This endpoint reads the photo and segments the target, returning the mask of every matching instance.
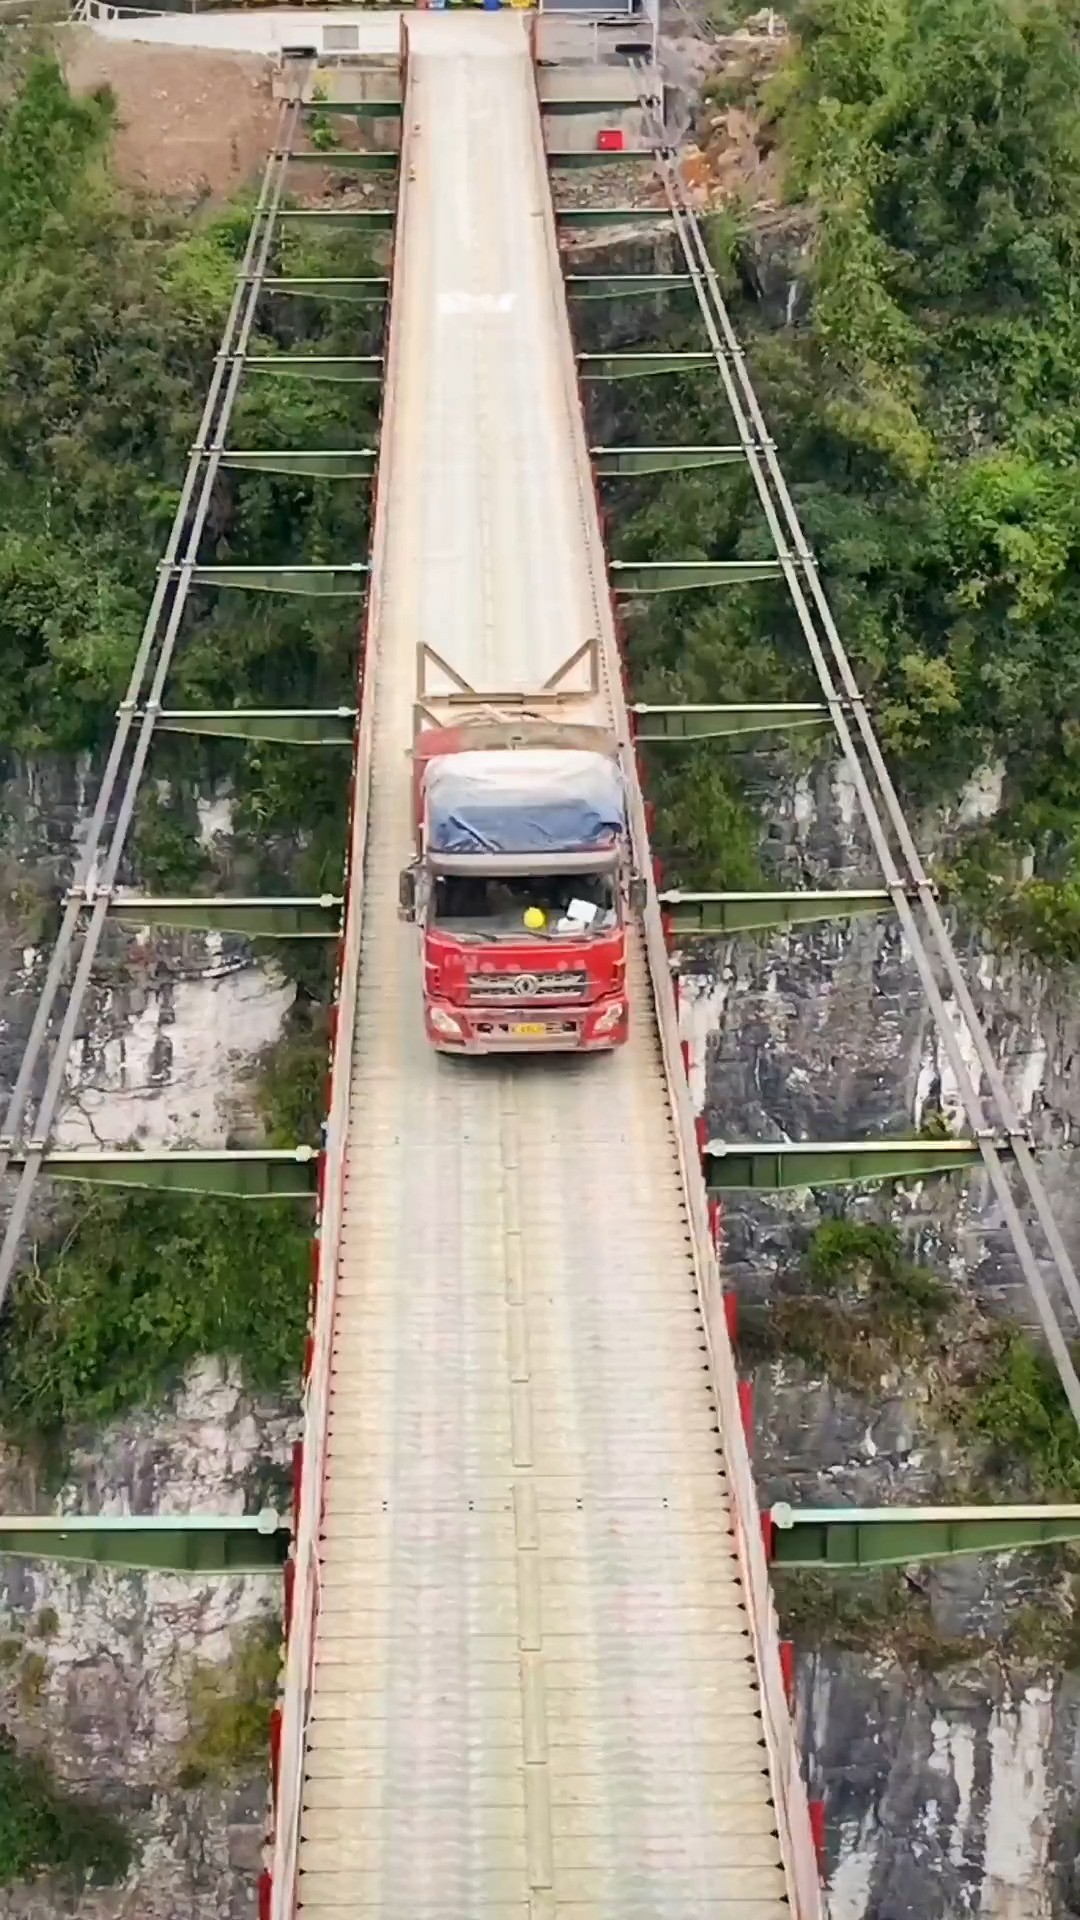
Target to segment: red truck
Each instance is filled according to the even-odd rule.
[[[623,779],[615,736],[596,721],[596,652],[584,647],[536,694],[479,694],[429,649],[422,646],[412,754],[416,857],[401,874],[400,912],[421,927],[426,1032],[437,1050],[457,1052],[612,1049],[627,1038],[626,938],[628,917],[643,904],[644,884],[633,872]],[[433,662],[452,682],[452,692],[434,696],[424,688],[425,670]],[[589,685],[575,692],[565,682],[583,664],[590,669]]]

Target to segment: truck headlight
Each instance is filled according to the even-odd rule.
[[[625,1003],[621,1000],[615,1000],[604,1008],[595,1021],[594,1032],[598,1034],[605,1034],[609,1032],[619,1024],[625,1014]]]
[[[430,1008],[429,1017],[432,1028],[438,1033],[445,1037],[462,1038],[461,1026],[457,1019],[440,1006],[436,1005]]]

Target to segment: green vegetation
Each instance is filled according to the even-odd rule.
[[[269,1748],[270,1716],[276,1694],[281,1655],[280,1624],[260,1624],[237,1637],[230,1660],[223,1665],[197,1664],[192,1675],[188,1695],[190,1731],[182,1753],[178,1784],[190,1788],[212,1781],[229,1781],[256,1766],[266,1765]]]
[[[8,376],[0,402],[0,741],[24,752],[102,749],[137,646],[249,226],[251,197],[195,224],[122,192],[110,172],[111,98],[72,99],[52,58],[34,53],[7,80],[0,103],[0,354]],[[61,1240],[38,1249],[12,1294],[0,1348],[0,1426],[10,1438],[54,1453],[69,1430],[154,1401],[203,1353],[235,1358],[252,1388],[276,1389],[297,1380],[307,1308],[309,1210],[114,1192],[83,1201]],[[134,819],[130,849],[140,881],[157,890],[206,889],[220,870],[238,890],[339,890],[343,865],[345,763],[340,755],[160,738]],[[201,589],[192,593],[167,693],[175,705],[339,703],[351,697],[356,645],[354,608]],[[367,549],[367,504],[360,486],[252,472],[220,480],[201,554],[219,562],[355,559]],[[317,1141],[326,1071],[325,1009],[333,952],[318,942],[274,943],[273,955],[301,984],[288,1036],[260,1062],[256,1104],[273,1142]],[[369,443],[376,425],[369,396],[354,388],[250,378],[243,386],[229,435],[239,445],[330,447]],[[253,350],[377,351],[381,319],[364,309],[290,298],[261,303]],[[362,241],[284,236],[276,264],[282,271],[368,273],[378,268]],[[225,778],[232,784],[234,836],[207,850],[198,841],[194,794]]]
[[[847,1385],[871,1387],[894,1365],[923,1352],[949,1304],[949,1291],[929,1269],[906,1258],[899,1232],[891,1226],[834,1219],[823,1222],[812,1234],[792,1290],[781,1293],[773,1302],[764,1336],[768,1343],[762,1355],[789,1355]]]
[[[33,1708],[40,1702],[48,1672],[48,1662],[44,1655],[36,1651],[29,1651],[24,1655],[19,1670],[18,1693],[20,1701],[24,1708]]]
[[[249,224],[248,199],[195,226],[121,193],[110,175],[111,99],[73,100],[54,61],[38,55],[0,109],[0,355],[8,375],[0,412],[0,740],[24,750],[100,748],[127,678],[175,505]],[[354,621],[338,607],[202,589],[193,595],[168,691],[177,705],[347,699],[355,650]],[[165,740],[156,748],[152,772],[174,777],[178,793],[168,804],[143,796],[134,847],[150,883],[192,885],[206,866],[183,819],[183,782],[231,772],[241,798],[241,827],[264,866],[300,840],[312,877],[329,867],[341,875],[339,759],[217,745],[198,754]],[[366,549],[366,503],[359,487],[252,473],[219,484],[202,556],[219,561],[355,558]],[[241,443],[271,446],[349,445],[369,439],[375,421],[366,395],[325,384],[250,379],[242,390],[230,435]],[[253,350],[363,351],[378,345],[365,311],[285,298],[261,305]],[[283,239],[280,266],[297,273],[319,272],[326,242]],[[338,235],[333,258],[340,273],[373,271],[367,249]]]
[[[1038,1499],[1080,1499],[1080,1466],[1075,1423],[1054,1364],[1025,1334],[1011,1327],[989,1326],[980,1352],[974,1354],[947,1407],[948,1416],[961,1438],[985,1454],[984,1471],[993,1475],[998,1484]]]
[[[869,1391],[900,1364],[936,1386],[925,1417],[958,1440],[980,1489],[991,1487],[1004,1498],[1080,1499],[1080,1470],[1075,1425],[1055,1366],[1033,1339],[1021,1329],[992,1320],[922,1264],[909,1259],[896,1227],[837,1218],[822,1222],[810,1236],[797,1272],[788,1277],[767,1312],[750,1316],[746,1356],[754,1362],[793,1358],[848,1389]]]
[[[992,831],[962,844],[949,874],[1001,936],[1052,962],[1080,959],[1080,508],[1074,475],[1080,446],[1080,44],[1071,0],[796,0],[787,10],[796,44],[767,93],[765,138],[787,156],[789,196],[812,210],[816,235],[810,272],[793,268],[810,300],[807,319],[777,331],[748,300],[738,315],[761,396],[809,540],[825,566],[830,598],[896,772],[917,797],[951,800],[969,774],[987,761],[1005,764],[1003,807]],[[658,697],[665,685],[693,700],[813,695],[803,644],[784,589],[769,584],[699,601],[674,595],[631,626],[631,652],[642,697]],[[618,547],[630,555],[752,555],[767,550],[760,509],[743,472],[676,478],[632,497]],[[709,381],[646,395],[657,438],[712,438],[725,417]],[[692,318],[670,320],[673,341],[691,340]],[[646,437],[638,394],[634,434]]]
[[[1010,1611],[1003,1635],[949,1635],[934,1621],[929,1588],[900,1567],[831,1575],[811,1569],[775,1568],[771,1577],[784,1632],[803,1644],[838,1648],[931,1674],[978,1660],[990,1653],[1013,1665],[1071,1671],[1080,1668],[1080,1576],[1064,1567],[1060,1552],[1045,1554],[1046,1564],[1037,1597]]]
[[[771,1578],[784,1632],[798,1642],[835,1647],[895,1661],[906,1668],[930,1673],[977,1657],[984,1644],[974,1637],[953,1638],[943,1635],[932,1620],[928,1595],[910,1581],[902,1569],[891,1568],[835,1575],[808,1569],[775,1568]]]
[[[265,1050],[260,1062],[257,1101],[270,1146],[289,1147],[299,1143],[316,1143],[325,1114],[327,1077],[329,1064],[329,1037],[326,1007],[301,1000],[293,1011],[288,1030],[283,1038]]]
[[[8,1735],[0,1729],[0,1885],[14,1885],[47,1873],[74,1894],[91,1885],[111,1885],[123,1880],[132,1859],[132,1843],[118,1819],[86,1798],[68,1793],[57,1784],[43,1758],[19,1754]]]
[[[154,1400],[178,1383],[185,1367],[201,1355],[216,1354],[238,1359],[252,1388],[271,1390],[296,1382],[306,1319],[310,1224],[308,1209],[282,1202],[271,1206],[134,1193],[101,1194],[81,1206],[76,1223],[61,1243],[40,1251],[35,1264],[18,1280],[0,1350],[0,1427],[23,1445],[49,1443],[80,1423],[99,1422]]]

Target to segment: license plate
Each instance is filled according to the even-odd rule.
[[[522,1037],[543,1036],[548,1030],[545,1023],[518,1023],[511,1025],[510,1030],[513,1035]]]

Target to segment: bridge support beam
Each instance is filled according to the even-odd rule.
[[[0,1554],[27,1558],[96,1564],[134,1570],[189,1572],[201,1575],[279,1572],[288,1557],[292,1531],[286,1519],[269,1509],[255,1515],[233,1516],[182,1515],[178,1516],[0,1516]]]
[[[565,277],[565,285],[568,296],[580,300],[609,300],[651,297],[692,288],[694,283],[690,275],[674,273],[651,273],[647,274],[570,274]]]
[[[602,446],[590,448],[590,454],[596,473],[602,477],[622,477],[705,468],[737,463],[745,457],[741,445],[695,446],[658,446],[654,447]]]
[[[546,157],[550,169],[576,171],[624,162],[637,162],[655,166],[655,158],[651,149],[623,147],[618,149],[592,148],[565,150],[548,149]]]
[[[115,1151],[109,1150],[66,1151],[46,1149],[41,1160],[42,1171],[50,1177],[76,1182],[248,1199],[311,1199],[316,1192],[319,1152],[314,1146],[300,1145],[292,1149]],[[20,1174],[29,1156],[20,1152],[9,1155],[7,1166]]]
[[[340,299],[361,304],[384,304],[388,296],[389,282],[386,277],[376,276],[335,277],[323,276],[277,276],[264,276],[261,285],[263,293],[278,295],[309,296],[332,299]]]
[[[887,889],[871,889],[729,892],[691,892],[668,889],[657,896],[666,922],[678,936],[705,937],[786,927],[890,911],[894,903]]]
[[[298,596],[348,598],[361,597],[366,589],[369,567],[367,562],[352,562],[334,566],[302,565],[231,566],[225,565],[198,565],[192,569],[191,579],[201,585],[293,594]]]
[[[244,363],[246,371],[257,374],[295,377],[349,384],[375,384],[383,379],[383,359],[381,355],[347,356],[302,355],[281,352],[267,355],[247,355]]]
[[[212,736],[319,746],[350,746],[353,740],[356,720],[356,709],[342,707],[334,709],[163,709],[158,716],[157,725],[164,730]]]
[[[790,730],[829,724],[829,710],[822,702],[767,704],[704,704],[660,705],[639,702],[629,709],[634,719],[636,740],[643,744],[730,737],[776,730]]]
[[[109,900],[107,910],[109,918],[134,927],[157,926],[234,933],[251,938],[336,938],[340,932],[343,900],[330,894],[317,897],[269,898],[150,896],[120,891]]]
[[[276,213],[277,223],[300,226],[310,231],[328,230],[351,227],[363,231],[386,231],[393,228],[396,213],[391,209],[375,209],[343,208],[321,209],[281,208]]]
[[[665,592],[682,592],[698,588],[732,585],[778,577],[781,572],[780,561],[768,559],[754,560],[731,559],[721,560],[659,562],[609,561],[612,590],[619,595],[637,597]]]
[[[673,217],[668,208],[646,207],[610,207],[556,207],[555,216],[558,223],[565,228],[589,229],[594,228],[634,226],[640,228],[657,228],[671,225]]]
[[[344,118],[354,118],[358,121],[387,118],[402,118],[403,106],[401,99],[348,100],[343,98],[316,99],[302,102],[302,110],[306,118],[325,115],[332,115]]]
[[[287,156],[289,165],[310,166],[354,173],[390,173],[397,170],[400,158],[396,150],[388,149],[362,151],[343,148],[330,148],[325,150],[291,152]]]
[[[562,117],[577,116],[619,115],[638,109],[640,102],[636,94],[632,97],[612,98],[540,98],[541,115]],[[647,157],[654,159],[653,153],[649,148]]]
[[[779,1566],[820,1568],[837,1572],[1044,1546],[1080,1538],[1080,1505],[948,1507],[866,1509],[803,1509],[779,1503],[765,1516],[772,1561]]]
[[[223,450],[220,459],[220,467],[235,471],[255,471],[354,481],[372,477],[377,457],[376,448],[328,449],[230,449]]]
[[[977,1165],[981,1157],[978,1142],[961,1138],[930,1138],[920,1136],[873,1141],[837,1142],[752,1142],[706,1141],[701,1152],[708,1191],[720,1194],[734,1190],[773,1192],[884,1180],[912,1181]],[[1008,1142],[995,1139],[995,1149],[1003,1160],[1012,1157]]]
[[[600,353],[580,353],[576,356],[579,375],[584,380],[613,380],[651,377],[715,368],[715,358],[710,352],[692,351],[647,352],[624,351]]]

